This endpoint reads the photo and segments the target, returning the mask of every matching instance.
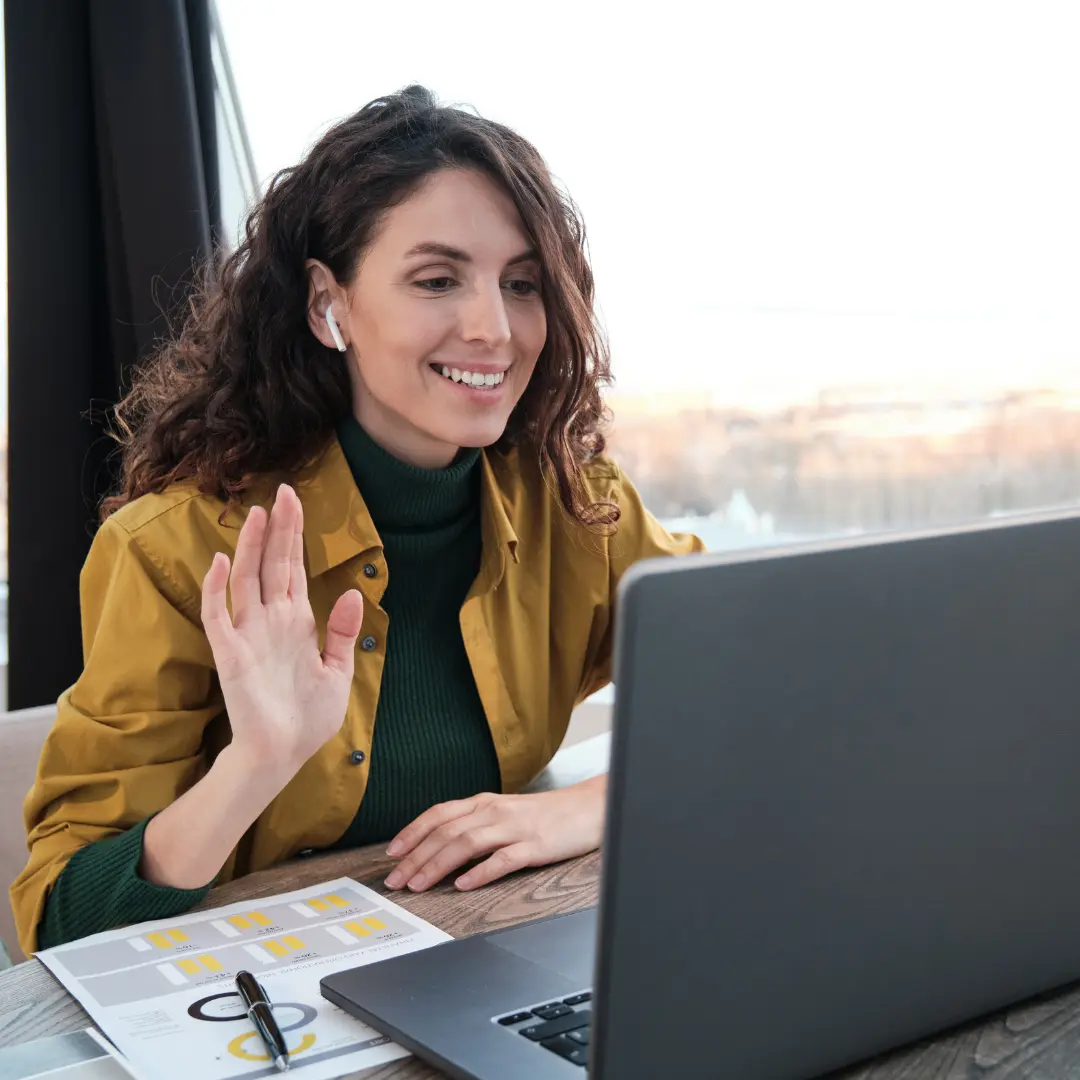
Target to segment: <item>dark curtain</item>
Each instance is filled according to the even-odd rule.
[[[208,257],[219,234],[216,143],[208,0],[9,0],[4,6],[6,73],[9,301],[9,709],[51,702],[78,677],[82,664],[78,577],[97,524],[99,499],[115,485],[115,449],[102,424],[127,382],[131,369],[182,310],[194,267]]]

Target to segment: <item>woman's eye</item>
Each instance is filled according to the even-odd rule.
[[[430,291],[437,292],[445,291],[454,284],[454,279],[444,275],[421,280],[417,282],[419,286]]]
[[[507,283],[511,290],[518,295],[525,296],[534,294],[538,292],[538,286],[534,282],[524,279],[515,279]]]

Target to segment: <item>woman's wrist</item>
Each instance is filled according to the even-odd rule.
[[[259,768],[242,746],[229,745],[219,754],[205,777],[149,822],[145,831],[139,873],[147,882],[181,889],[200,888],[214,879],[239,840],[293,776],[296,770]]]
[[[305,762],[295,760],[289,755],[269,750],[263,745],[249,744],[235,738],[218,753],[210,772],[217,771],[229,788],[235,791],[243,803],[263,801],[263,808],[289,783]]]

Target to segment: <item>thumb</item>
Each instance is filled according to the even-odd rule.
[[[352,674],[355,644],[362,624],[363,612],[363,598],[358,590],[352,589],[342,594],[335,604],[328,619],[326,637],[322,658],[326,666],[342,673]]]

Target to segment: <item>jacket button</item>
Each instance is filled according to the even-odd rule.
[[[353,765],[360,765],[365,761],[366,757],[365,752],[356,748],[350,755],[350,760]]]
[[[364,637],[361,643],[362,650],[370,652],[375,648],[377,643],[375,638],[370,635]]]
[[[370,579],[376,577],[378,573],[377,567],[371,563],[366,563],[363,568],[363,572],[366,577]]]

